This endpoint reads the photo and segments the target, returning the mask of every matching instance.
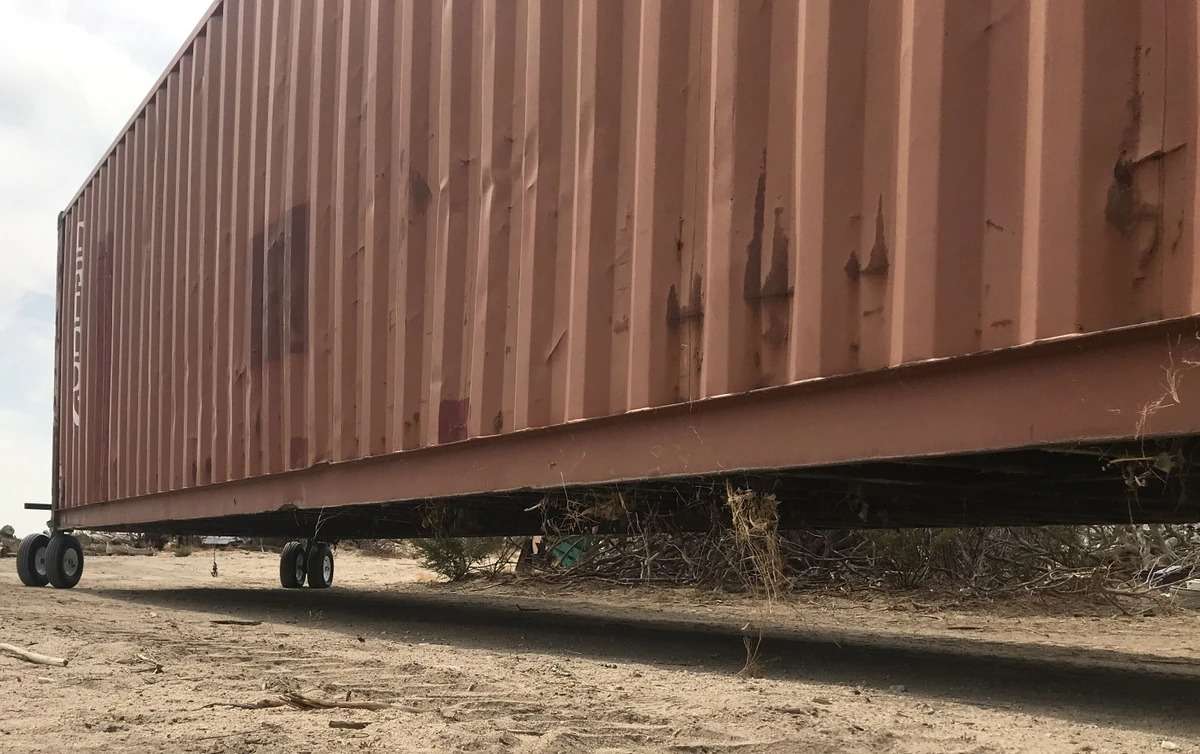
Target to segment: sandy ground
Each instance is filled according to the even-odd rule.
[[[19,587],[12,559],[0,561],[0,639],[71,659],[66,669],[0,658],[0,752],[81,751],[318,752],[340,750],[515,752],[634,751],[992,752],[1033,751],[1090,752],[1199,751],[1200,618],[1185,612],[1139,619],[1110,616],[1105,610],[934,604],[915,597],[805,598],[763,611],[747,600],[690,590],[585,589],[583,595],[540,584],[435,586],[415,563],[342,552],[334,589],[291,591],[277,588],[277,555],[221,552],[215,579],[210,555],[89,558],[81,586],[69,592]],[[318,699],[387,704],[381,710],[220,707],[276,699],[290,689]],[[744,678],[743,626],[749,621],[764,631],[761,678]],[[330,727],[333,722],[366,723],[360,730]],[[138,655],[162,664],[159,674]]]

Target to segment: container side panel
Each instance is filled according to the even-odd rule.
[[[264,418],[263,381],[265,352],[264,343],[264,327],[265,267],[268,233],[265,220],[268,209],[267,196],[267,176],[270,159],[270,109],[271,61],[275,0],[256,0],[252,4],[255,10],[253,37],[254,74],[250,97],[251,105],[248,154],[249,166],[247,208],[246,278],[243,293],[246,302],[242,320],[237,326],[243,329],[246,347],[245,392],[245,460],[247,477],[263,474],[266,462],[264,456]]]
[[[310,6],[313,13],[312,77],[310,87],[311,108],[310,185],[311,206],[306,257],[308,300],[306,309],[308,350],[305,365],[305,420],[309,465],[331,459],[331,378],[330,367],[331,333],[330,324],[331,308],[330,275],[334,230],[334,137],[336,125],[336,94],[339,32],[339,15],[337,5],[333,0],[318,0]]]
[[[295,123],[292,114],[292,80],[295,68],[291,59],[293,3],[279,2],[274,5],[270,21],[268,68],[269,84],[266,95],[267,122],[266,127],[265,214],[261,220],[263,232],[261,289],[254,294],[261,302],[261,316],[251,324],[261,336],[262,362],[261,373],[262,473],[277,473],[285,468],[287,455],[284,437],[284,374],[289,348],[285,335],[286,288],[291,258],[289,243],[293,235],[290,228],[295,207],[287,173],[296,168],[293,154]]]
[[[512,112],[514,97],[516,3],[511,0],[487,0],[476,30],[478,60],[473,88],[477,105],[473,142],[478,158],[478,168],[472,172],[469,218],[473,226],[470,237],[474,247],[473,327],[469,350],[468,436],[496,435],[511,427],[511,415],[504,412],[504,367],[506,359],[506,326],[509,311],[508,276],[512,231],[513,173],[511,169],[514,139]]]
[[[704,293],[705,312],[700,394],[707,396],[727,394],[762,386],[761,357],[758,347],[757,298],[759,294],[768,169],[765,149],[771,30],[769,4],[715,3],[712,31],[711,89],[706,118],[712,128],[708,163],[711,167],[706,188],[708,207]]]
[[[626,411],[630,377],[632,256],[634,233],[634,208],[637,152],[639,59],[641,31],[641,0],[622,0],[621,19],[618,38],[621,78],[618,91],[620,117],[609,121],[609,128],[619,128],[617,154],[613,166],[616,172],[612,213],[605,221],[613,224],[612,235],[613,240],[611,297],[612,319],[608,324],[611,334],[609,347],[607,413],[616,414]]]
[[[1200,161],[1191,145],[1200,141],[1200,11],[1191,0],[805,0],[310,0],[224,0],[213,7],[62,215],[55,450],[63,479],[55,498],[63,510],[476,440],[506,448],[495,436],[768,388],[1200,314]],[[874,438],[879,428],[845,427],[853,437]],[[802,437],[791,458],[815,458]]]
[[[1076,331],[1079,324],[1079,256],[1081,241],[1079,223],[1081,200],[1078,170],[1082,156],[1082,113],[1084,4],[1036,1],[1031,4],[1029,23],[1029,61],[1021,280],[1021,313],[1019,339],[1024,342]]]
[[[120,200],[114,204],[113,237],[121,258],[121,274],[117,285],[120,302],[116,360],[119,364],[117,389],[113,409],[116,413],[115,432],[109,440],[115,447],[115,495],[120,498],[128,497],[129,470],[132,460],[129,440],[130,419],[129,406],[131,372],[135,366],[132,356],[133,314],[134,297],[131,292],[136,263],[135,256],[134,230],[131,218],[136,200],[133,178],[137,162],[136,146],[138,131],[135,123],[133,130],[128,133],[120,153],[119,176]]]
[[[553,0],[529,0],[524,6],[523,43],[517,44],[523,66],[522,96],[517,101],[523,109],[518,139],[522,150],[520,213],[520,234],[515,238],[520,257],[516,311],[516,352],[514,394],[514,429],[548,425],[562,413],[562,406],[554,401],[555,374],[565,363],[565,350],[561,348],[567,329],[560,313],[566,289],[558,286],[558,271],[567,253],[560,248],[557,209],[562,161],[563,123],[563,5]]]
[[[77,411],[79,415],[77,449],[78,489],[77,504],[83,504],[104,491],[98,482],[104,482],[104,475],[99,471],[107,450],[98,443],[103,439],[103,429],[99,410],[103,400],[98,391],[100,364],[97,358],[102,338],[108,338],[98,328],[96,303],[99,297],[97,270],[99,257],[112,251],[114,247],[112,204],[108,203],[113,195],[98,189],[92,199],[99,208],[96,213],[99,220],[83,253],[77,261],[76,280],[77,310],[80,348],[76,358],[80,370]]]
[[[161,304],[159,314],[160,321],[158,371],[158,419],[156,429],[157,492],[172,489],[171,444],[175,412],[174,391],[174,336],[176,267],[178,190],[180,172],[179,147],[181,140],[180,97],[180,76],[178,71],[173,71],[166,80],[164,107],[166,142],[165,146],[166,164],[162,209],[162,262],[159,286]]]
[[[610,414],[614,315],[614,282],[617,222],[617,198],[622,130],[623,41],[625,2],[615,3],[611,11],[601,12],[598,2],[581,2],[578,7],[575,34],[577,50],[575,94],[572,110],[575,148],[572,160],[575,200],[570,246],[572,253],[568,347],[566,419],[577,419]]]
[[[112,357],[109,369],[109,399],[111,408],[109,413],[105,479],[110,500],[119,498],[118,467],[120,457],[119,430],[120,413],[118,406],[124,364],[120,354],[125,332],[123,279],[128,263],[125,257],[122,229],[117,223],[120,207],[124,200],[123,185],[119,179],[124,160],[125,148],[119,147],[110,155],[108,163],[93,179],[93,184],[83,197],[85,209],[85,223],[82,229],[83,253],[77,256],[76,265],[87,263],[87,248],[94,248],[94,240],[101,228],[112,229],[112,254],[114,261],[113,314],[113,328],[109,339]],[[78,432],[78,421],[74,419],[80,412],[78,398],[82,396],[82,389],[76,389],[72,398],[73,430]],[[73,317],[78,328],[77,309],[72,301]],[[72,487],[82,480],[77,476],[72,477]],[[78,364],[82,363],[77,350],[73,358]],[[102,203],[98,195],[105,195]]]
[[[163,214],[166,159],[165,151],[168,143],[167,128],[163,104],[166,94],[161,92],[152,99],[148,112],[148,120],[153,122],[153,137],[149,145],[151,167],[147,177],[147,189],[151,195],[147,203],[148,219],[147,261],[144,284],[145,296],[145,319],[143,357],[142,363],[144,391],[140,417],[140,427],[144,444],[143,467],[141,480],[143,492],[149,494],[158,491],[158,456],[157,429],[160,422],[159,369],[162,297],[160,290],[163,264]]]
[[[74,360],[74,321],[72,304],[74,296],[74,272],[78,250],[82,243],[82,225],[85,221],[84,209],[86,190],[65,213],[62,246],[57,269],[56,336],[57,345],[55,394],[56,424],[53,440],[56,453],[53,484],[55,501],[62,509],[70,505],[66,485],[73,484],[74,480],[70,473],[70,434],[73,427],[73,388],[75,379]]]
[[[136,445],[136,465],[133,484],[133,494],[143,495],[148,492],[148,472],[151,449],[148,440],[147,418],[149,414],[149,353],[151,318],[150,283],[155,262],[154,223],[156,197],[154,179],[157,162],[156,145],[158,137],[158,125],[153,108],[148,108],[144,116],[144,140],[142,146],[143,162],[138,181],[139,195],[140,260],[137,271],[138,333],[136,353],[135,401],[131,409]]]
[[[336,177],[334,262],[332,284],[333,339],[331,424],[333,436],[332,459],[336,461],[355,457],[359,451],[358,422],[358,306],[360,250],[362,244],[361,201],[361,165],[360,152],[363,147],[364,72],[366,48],[366,3],[343,4],[341,13],[337,100],[339,116],[336,137]]]
[[[857,247],[862,218],[860,207],[868,3],[864,0],[844,2],[816,0],[801,4],[797,20],[797,98],[795,127],[794,208],[795,248],[789,353],[789,375],[794,380],[854,370],[858,355],[857,323],[858,259]]]
[[[188,218],[184,303],[184,372],[182,408],[184,413],[181,456],[183,463],[181,473],[185,487],[200,484],[200,460],[198,455],[201,417],[201,363],[207,361],[208,354],[202,352],[203,330],[206,326],[203,317],[203,273],[205,261],[208,219],[207,215],[208,157],[207,107],[208,103],[206,86],[211,49],[209,36],[196,39],[192,72],[192,95],[189,125],[192,134],[190,155],[192,180],[188,184],[187,200]]]
[[[211,299],[212,308],[210,361],[212,366],[205,398],[211,410],[212,423],[202,441],[211,460],[211,480],[217,482],[230,479],[229,452],[231,413],[228,395],[232,381],[230,354],[228,346],[231,311],[229,303],[232,274],[232,225],[235,164],[237,93],[237,74],[239,66],[239,15],[234,5],[225,5],[220,33],[222,57],[220,70],[217,123],[217,146],[215,165],[217,171],[216,218],[212,248],[214,257]]]
[[[665,119],[660,124],[662,138],[673,139],[684,127],[683,182],[663,187],[663,192],[681,192],[683,203],[679,216],[676,277],[671,283],[675,296],[668,295],[668,319],[675,323],[674,340],[667,344],[675,370],[676,391],[670,402],[694,400],[702,397],[703,344],[709,301],[704,298],[706,253],[709,228],[708,214],[710,209],[709,182],[713,171],[711,150],[713,123],[712,100],[713,34],[715,5],[711,3],[687,3],[688,25],[687,77],[684,84],[687,97],[682,123],[671,124]],[[664,25],[682,23],[677,14],[666,15],[664,6]],[[654,254],[669,254],[667,247],[655,246]]]
[[[129,261],[129,268],[123,294],[127,299],[127,340],[123,358],[127,362],[120,401],[122,431],[121,444],[123,449],[122,498],[138,495],[137,482],[139,464],[138,421],[140,358],[140,347],[142,336],[141,305],[141,280],[145,262],[144,231],[142,223],[145,194],[143,183],[146,159],[147,123],[144,117],[135,122],[129,145],[130,165],[127,179],[129,207],[126,212],[128,235],[125,243]]]
[[[237,18],[236,40],[238,63],[234,101],[234,133],[231,158],[233,181],[230,199],[230,276],[227,301],[229,311],[228,356],[231,371],[227,396],[229,419],[228,478],[237,479],[246,476],[249,450],[247,439],[248,429],[249,385],[248,292],[250,278],[251,200],[250,195],[253,171],[253,130],[255,121],[256,71],[254,67],[258,22],[257,0],[237,0],[236,5],[227,5],[227,14]]]
[[[1023,194],[1026,140],[1024,134],[1029,105],[1028,98],[1030,5],[1027,0],[992,0],[989,9],[986,72],[989,95],[986,102],[981,215],[973,216],[974,227],[982,233],[980,241],[982,288],[980,294],[979,347],[989,349],[1010,346],[1018,342],[1021,305],[1021,267],[1024,214]],[[952,197],[958,189],[944,183],[942,190]],[[963,40],[963,54],[971,54],[969,40]],[[971,90],[960,94],[964,102],[970,102]],[[956,127],[948,123],[945,128],[952,132]],[[958,9],[959,4],[951,4],[951,10]]]
[[[395,4],[380,0],[373,0],[368,11],[366,38],[366,58],[362,180],[363,202],[361,209],[362,237],[359,321],[359,397],[358,434],[363,444],[362,452],[367,455],[380,455],[388,450],[387,371],[389,348],[388,319],[388,298],[392,252],[391,194],[395,180],[393,167],[394,119],[392,71],[395,51]]]
[[[313,58],[314,4],[302,3],[292,9],[290,48],[287,52],[290,67],[288,120],[290,125],[287,149],[286,198],[287,213],[284,218],[284,279],[281,317],[283,321],[282,436],[285,468],[303,468],[308,464],[310,434],[306,428],[306,370],[310,343],[308,321],[309,267],[312,202],[310,161],[312,156]]]
[[[431,67],[431,35],[434,7],[430,0],[402,4],[397,15],[399,69],[394,81],[395,90],[393,102],[399,110],[396,115],[399,176],[393,213],[397,221],[398,245],[397,264],[392,268],[390,321],[392,326],[391,357],[389,361],[391,407],[389,436],[392,450],[420,447],[426,399],[422,381],[427,361],[425,350],[426,268],[432,240],[429,233],[432,198],[430,137],[432,125]]]
[[[758,346],[759,385],[781,385],[790,381],[791,312],[794,295],[790,270],[794,269],[794,180],[796,140],[795,136],[798,57],[798,3],[776,0],[769,9],[770,39],[768,69],[769,98],[767,104],[763,159],[765,173],[762,214],[755,211],[753,232],[743,293],[752,309],[757,325],[755,340]]]
[[[195,451],[197,484],[206,484],[215,481],[212,442],[215,424],[215,410],[213,380],[214,350],[217,343],[216,285],[220,245],[219,228],[220,206],[220,171],[227,161],[220,149],[223,68],[225,64],[223,16],[212,18],[206,28],[207,50],[204,69],[202,122],[205,135],[203,157],[201,252],[197,273],[197,316],[195,370],[197,418]]]
[[[59,214],[57,228],[57,243],[55,269],[55,298],[54,341],[52,390],[51,453],[50,473],[51,477],[50,499],[52,507],[56,511],[63,507],[61,481],[62,477],[61,454],[62,445],[61,436],[63,398],[62,377],[65,368],[62,330],[64,319],[62,306],[64,299],[63,273],[67,266],[66,260],[73,257],[73,228],[75,213],[73,206]],[[51,518],[57,517],[57,513],[52,513]]]
[[[637,17],[636,92],[636,129],[633,135],[633,180],[628,339],[629,346],[626,408],[635,409],[671,403],[681,398],[679,367],[683,339],[679,335],[702,316],[698,285],[681,285],[681,260],[690,243],[685,244],[684,191],[685,150],[692,139],[679,138],[698,122],[689,112],[689,57],[693,4],[683,0],[649,0],[641,4]]]
[[[1083,52],[1081,119],[1084,124],[1080,143],[1078,224],[1080,229],[1077,279],[1079,283],[1079,315],[1074,330],[1085,332],[1161,318],[1161,257],[1158,239],[1161,223],[1161,160],[1141,158],[1162,151],[1165,49],[1163,2],[1085,4],[1082,18]]]
[[[175,219],[174,224],[175,234],[172,256],[172,286],[170,358],[170,378],[169,405],[171,410],[170,439],[168,446],[160,451],[169,455],[169,489],[179,489],[184,486],[182,449],[184,444],[184,414],[182,407],[186,397],[182,386],[185,378],[184,363],[186,352],[185,328],[186,314],[186,289],[188,238],[188,204],[189,188],[194,176],[191,161],[191,116],[193,59],[189,54],[179,62],[178,115],[178,148],[176,152],[176,176],[174,198]]]
[[[67,389],[71,418],[67,428],[67,466],[69,473],[67,492],[67,503],[72,506],[77,506],[85,502],[78,489],[81,478],[79,473],[77,448],[80,431],[81,408],[83,331],[79,308],[82,303],[83,266],[87,259],[87,250],[91,244],[95,230],[101,223],[97,201],[97,187],[102,185],[102,179],[98,174],[93,180],[93,184],[81,198],[81,224],[77,230],[77,247],[72,263],[67,271],[67,287],[70,292],[68,303],[71,372]]]
[[[468,276],[468,198],[471,167],[472,83],[474,78],[472,46],[476,14],[470,11],[470,2],[444,1],[436,7],[432,34],[438,50],[433,62],[431,89],[436,93],[434,108],[433,171],[433,206],[430,235],[433,242],[433,259],[429,306],[432,314],[429,325],[430,355],[427,408],[432,413],[425,425],[423,444],[432,445],[466,439],[469,404],[463,360],[465,342],[469,342],[470,307],[467,303]]]
[[[856,281],[855,306],[857,360],[856,368],[873,369],[888,366],[891,358],[891,325],[896,237],[897,133],[896,125],[899,117],[899,81],[902,5],[888,0],[872,0],[867,13],[864,106],[862,114],[864,124],[860,175],[859,224],[853,258],[846,261],[848,269]]]
[[[1200,33],[1200,6],[1188,0],[1169,0],[1167,4],[1165,77],[1167,82],[1165,95],[1163,141],[1165,162],[1163,166],[1164,187],[1162,217],[1163,245],[1162,281],[1164,315],[1171,318],[1195,311],[1192,303],[1197,290],[1195,257],[1197,250],[1194,210],[1200,203],[1197,194],[1197,166],[1200,162],[1200,150],[1190,150],[1179,145],[1200,143],[1196,108],[1200,102],[1196,62],[1200,53],[1197,44]]]

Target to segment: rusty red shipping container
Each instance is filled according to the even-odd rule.
[[[1200,397],[1175,370],[1194,359],[1200,296],[1198,10],[1193,0],[346,0],[224,0],[216,3],[60,218],[55,517],[60,527],[114,527],[465,495],[1200,433]]]

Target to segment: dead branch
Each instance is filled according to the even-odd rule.
[[[4,653],[31,663],[43,665],[50,665],[62,667],[66,667],[69,661],[64,658],[58,658],[42,654],[21,648],[11,644],[4,643],[0,643],[0,652]]]
[[[329,700],[323,700],[293,692],[286,692],[275,698],[262,699],[254,703],[216,702],[205,705],[199,709],[217,708],[222,707],[240,709],[265,709],[287,707],[305,711],[327,709],[359,709],[376,711],[391,708],[391,704],[379,702],[360,702]]]

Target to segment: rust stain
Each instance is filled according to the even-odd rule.
[[[1120,151],[1120,157],[1124,158],[1133,153],[1136,148],[1140,134],[1143,108],[1143,95],[1140,89],[1143,47],[1137,46],[1133,50],[1130,86],[1130,95],[1126,102],[1128,117],[1122,136]]]
[[[783,220],[783,208],[777,207],[774,212],[774,232],[772,248],[771,266],[761,291],[762,298],[777,298],[791,296],[789,268],[789,250],[790,240],[786,232]]]
[[[885,276],[889,270],[888,251],[885,233],[885,222],[883,208],[883,199],[881,195],[878,202],[876,221],[876,238],[871,250],[867,265],[861,269],[861,275],[874,275]]]
[[[852,250],[844,267],[845,272],[849,278],[856,281],[859,277],[861,273],[861,267],[859,258],[856,250]]]
[[[1134,182],[1132,163],[1123,156],[1116,161],[1113,170],[1113,180],[1108,191],[1105,212],[1106,220],[1123,235],[1129,235],[1136,227],[1139,215],[1138,204]]]
[[[762,164],[756,190],[753,221],[753,234],[747,246],[747,259],[745,269],[743,285],[743,296],[746,301],[753,301],[761,298],[761,290],[762,252],[765,221],[766,165],[766,153],[764,149]]]
[[[289,446],[289,463],[292,468],[299,468],[305,465],[308,455],[308,438],[301,436],[290,437]]]
[[[266,230],[255,235],[251,248],[261,252],[253,253],[251,269],[251,301],[247,315],[251,354],[268,362],[279,361],[285,353],[304,354],[308,347],[308,245],[309,205],[301,204],[290,208],[284,216],[271,223]],[[250,363],[257,364],[258,358],[252,358]]]
[[[427,181],[423,175],[418,171],[411,172],[410,187],[410,199],[414,212],[424,212],[432,199],[432,193]]]
[[[447,399],[441,401],[439,409],[438,431],[439,443],[457,442],[467,439],[467,422],[469,406],[469,399]]]
[[[889,268],[888,254],[889,252],[886,240],[886,227],[883,209],[883,195],[879,196],[876,218],[876,231],[874,243],[870,251],[867,264],[863,266],[856,250],[852,250],[844,268],[848,277],[855,281],[861,276],[886,276]]]
[[[703,319],[703,311],[702,294],[703,282],[701,276],[697,274],[693,278],[689,304],[681,305],[680,300],[676,286],[672,285],[668,293],[667,308],[667,319],[669,324],[676,326],[685,321]]]

